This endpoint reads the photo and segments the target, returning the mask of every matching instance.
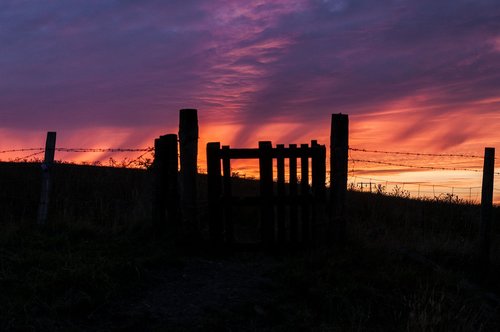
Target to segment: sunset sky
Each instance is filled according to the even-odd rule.
[[[204,144],[211,140],[240,147],[256,146],[258,140],[271,140],[275,143],[302,143],[314,139],[328,145],[330,114],[342,112],[350,115],[350,146],[369,149],[482,155],[485,146],[500,147],[500,3],[496,0],[398,0],[388,1],[357,0],[239,1],[81,0],[75,1],[1,0],[0,8],[0,150],[42,146],[46,130],[58,131],[58,147],[150,147],[155,136],[177,132],[179,108],[198,108],[200,124],[200,157],[204,160]],[[450,184],[456,174],[466,187],[480,185],[481,173],[417,172],[399,169],[389,172],[381,165],[371,165],[372,171],[359,176],[398,180],[415,177],[424,182],[446,179]],[[453,166],[456,161],[459,168],[480,167],[482,160],[415,158],[360,153],[352,158]],[[59,158],[107,158],[107,155],[78,156],[61,154]],[[4,161],[12,156],[0,155]]]

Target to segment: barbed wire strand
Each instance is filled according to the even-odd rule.
[[[55,151],[62,152],[75,152],[79,153],[88,152],[93,152],[97,153],[106,152],[149,152],[154,151],[154,147],[140,148],[68,148],[62,147],[60,148],[56,148]]]
[[[20,149],[16,149],[2,150],[1,149],[0,154],[9,153],[19,152],[36,151],[42,151],[45,149],[43,148],[22,148]]]
[[[33,153],[23,157],[18,157],[14,159],[14,162],[17,162],[23,160],[28,160],[26,159],[31,158],[38,155],[45,153],[45,151],[38,151],[40,152]]]
[[[405,164],[401,164],[389,162],[376,161],[363,159],[352,159],[349,161],[354,162],[371,163],[384,165],[400,167],[413,168],[423,169],[436,170],[457,171],[468,171],[473,172],[482,173],[483,171],[479,169],[463,168],[448,168],[444,167],[424,166],[411,165]],[[500,175],[500,172],[496,172],[493,174],[497,175]]]
[[[467,190],[470,189],[478,189],[483,188],[480,186],[463,187],[455,186],[450,186],[433,184],[429,184],[418,182],[411,182],[393,181],[374,178],[363,177],[359,176],[354,176],[352,177],[365,180],[369,180],[383,183],[394,184],[418,185],[424,187],[433,187],[451,188]]]
[[[373,150],[358,148],[353,148],[349,147],[349,150],[358,152],[373,153],[388,154],[401,155],[422,156],[445,157],[450,157],[473,158],[477,158],[482,159],[485,157],[477,155],[461,154],[447,154],[425,153],[408,152],[394,151]]]

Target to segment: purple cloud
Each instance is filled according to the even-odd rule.
[[[500,8],[496,1],[364,0],[257,1],[246,3],[223,0],[213,1],[62,1],[43,3],[34,0],[12,1],[0,3],[0,127],[12,130],[43,130],[47,128],[82,129],[97,127],[146,128],[173,128],[177,123],[177,110],[186,107],[199,107],[201,121],[212,126],[218,122],[239,125],[234,144],[246,145],[264,123],[285,122],[301,127],[297,132],[326,131],[330,113],[341,112],[363,117],[392,108],[404,99],[407,109],[398,119],[401,127],[384,138],[403,141],[427,135],[431,139],[438,138],[436,121],[411,122],[418,119],[447,117],[471,112],[486,121],[499,112],[500,70]],[[441,148],[449,148],[461,144],[471,138],[484,136],[492,127],[478,128],[476,123],[454,121],[453,130],[447,130]],[[293,133],[285,132],[286,139],[294,139]]]

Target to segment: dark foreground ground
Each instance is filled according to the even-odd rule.
[[[69,168],[60,171],[54,187],[52,221],[45,227],[36,227],[33,221],[38,186],[31,192],[25,189],[34,181],[38,181],[37,172],[15,169],[5,170],[0,167],[0,174],[11,172],[1,183],[5,197],[2,204],[0,231],[0,331],[316,331],[500,331],[500,285],[499,214],[496,210],[492,231],[492,263],[489,271],[480,272],[475,255],[479,217],[478,206],[439,201],[414,201],[396,197],[350,192],[348,198],[348,234],[346,248],[337,250],[330,240],[319,248],[269,255],[262,251],[233,251],[222,255],[210,251],[209,246],[201,244],[198,248],[173,246],[171,241],[156,238],[150,228],[147,192],[150,184],[146,172],[86,169],[91,174],[81,179],[82,169]],[[247,211],[238,221],[249,224],[256,223],[255,216]],[[11,188],[9,182],[22,181]],[[32,197],[33,203],[27,203],[26,197]],[[207,217],[200,211],[200,220]]]

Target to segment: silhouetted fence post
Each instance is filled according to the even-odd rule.
[[[289,147],[290,152],[289,167],[289,193],[292,203],[289,208],[290,212],[290,241],[292,245],[296,245],[298,242],[298,214],[297,197],[298,189],[297,166],[297,144],[290,144]]]
[[[179,224],[179,212],[178,175],[178,162],[177,135],[173,134],[170,134],[161,136],[155,140],[154,180],[153,215],[153,225],[158,235],[163,235],[166,231],[174,237],[178,236]]]
[[[300,184],[301,206],[301,219],[302,243],[307,244],[310,240],[310,220],[309,215],[310,211],[309,206],[310,199],[309,194],[310,189],[309,184],[309,158],[307,152],[308,148],[308,144],[301,144],[300,148],[301,152],[301,177]]]
[[[277,240],[279,245],[283,245],[286,241],[285,214],[285,206],[284,202],[285,196],[285,160],[284,155],[285,147],[283,144],[279,144],[276,146],[277,156],[277,194],[278,198],[277,207]]]
[[[207,176],[209,212],[209,225],[210,239],[215,246],[219,246],[222,245],[224,238],[224,233],[223,221],[221,217],[220,205],[221,191],[221,165],[220,158],[221,150],[219,142],[207,143]]]
[[[232,197],[231,174],[231,169],[229,153],[230,146],[222,146],[222,152],[226,152],[223,156],[222,160],[223,174],[223,191],[225,200],[224,205],[224,209],[225,223],[224,227],[225,231],[225,241],[231,245],[234,241],[234,229],[232,215]]]
[[[51,176],[50,172],[54,159],[55,154],[56,136],[56,132],[48,132],[46,139],[44,161],[41,166],[42,168],[42,182],[41,195],[38,212],[37,221],[38,224],[41,225],[45,224],[47,220],[49,201],[50,197],[51,181]]]
[[[335,234],[335,240],[341,247],[344,243],[346,234],[346,226],[345,213],[348,167],[348,115],[344,114],[332,114],[331,128],[330,167],[330,200],[332,224]]]
[[[312,191],[314,198],[314,206],[312,210],[311,233],[312,240],[316,243],[318,241],[319,229],[320,229],[318,224],[321,219],[322,221],[325,215],[319,214],[320,207],[324,207],[325,198],[326,168],[326,147],[323,145],[319,145],[315,139],[311,143],[312,159],[311,157],[312,179]]]
[[[485,148],[483,172],[482,184],[481,207],[480,237],[479,240],[479,261],[485,272],[487,270],[490,262],[490,234],[492,215],[492,204],[493,198],[494,178],[495,156],[495,148]]]
[[[264,244],[268,249],[272,247],[274,243],[275,230],[274,219],[274,210],[272,201],[273,191],[273,170],[272,147],[272,143],[268,141],[259,142],[260,157],[259,161],[260,177],[261,210],[261,220],[262,240]]]
[[[182,214],[184,230],[190,238],[198,237],[199,229],[197,217],[197,165],[198,143],[198,121],[196,109],[181,109],[179,113],[180,117],[179,122],[179,138],[180,160],[181,198]]]

